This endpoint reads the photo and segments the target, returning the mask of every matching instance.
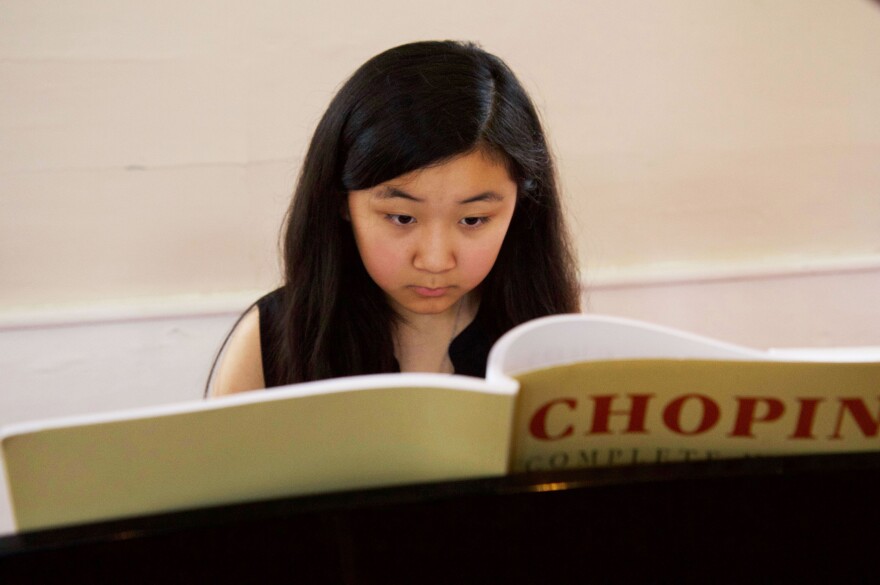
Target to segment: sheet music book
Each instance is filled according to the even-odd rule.
[[[12,425],[2,430],[2,449],[17,528],[21,531],[192,508],[313,493],[501,475],[525,471],[763,455],[880,450],[880,361],[812,361],[809,356],[757,351],[650,324],[596,315],[562,315],[536,319],[505,334],[491,350],[486,379],[436,374],[379,374],[313,382],[210,400]]]

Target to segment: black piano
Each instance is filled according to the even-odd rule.
[[[880,452],[681,463],[534,473],[453,482],[403,486],[246,503],[20,534],[0,538],[0,583],[382,583],[880,583]]]

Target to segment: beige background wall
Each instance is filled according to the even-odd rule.
[[[6,315],[47,305],[82,307],[108,300],[159,298],[268,289],[277,281],[276,232],[307,140],[335,88],[362,61],[386,47],[421,38],[475,39],[510,63],[531,90],[544,115],[557,155],[588,282],[724,271],[785,270],[820,265],[880,263],[880,8],[869,0],[709,0],[534,2],[453,0],[445,3],[236,0],[185,2],[3,0],[0,9],[0,311]]]

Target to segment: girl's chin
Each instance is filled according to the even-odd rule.
[[[415,299],[399,299],[389,298],[390,302],[395,311],[402,316],[413,315],[439,315],[455,309],[460,296],[445,295],[437,297],[423,297]]]

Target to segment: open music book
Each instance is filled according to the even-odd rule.
[[[565,315],[538,319],[515,328],[498,341],[490,354],[486,379],[434,374],[387,374],[334,379],[204,401],[14,425],[2,430],[2,447],[16,524],[21,531],[175,510],[312,493],[489,476],[533,470],[781,454],[880,450],[880,360],[853,362],[813,361],[803,356],[756,351],[657,326],[619,318],[583,315]]]

